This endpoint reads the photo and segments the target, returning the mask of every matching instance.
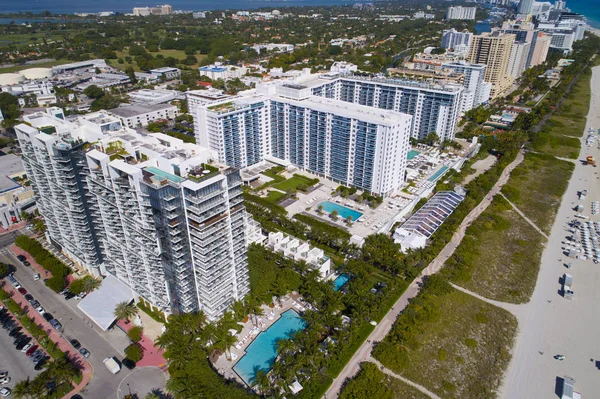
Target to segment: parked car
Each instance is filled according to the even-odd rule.
[[[136,363],[135,362],[128,358],[125,358],[122,360],[122,364],[127,368],[131,370],[135,368],[136,367]]]
[[[87,358],[90,356],[90,352],[85,348],[81,348],[80,350],[79,348],[79,353],[83,355],[86,359]]]
[[[47,356],[43,356],[36,364],[34,368],[36,370],[41,370],[45,363],[47,362],[48,358]]]
[[[34,273],[33,279],[34,277],[34,281],[38,281],[40,279],[40,275],[41,274],[37,273],[35,275]]]
[[[27,344],[23,347],[21,351],[26,353],[29,349],[33,347],[34,345],[33,343],[29,343]]]
[[[76,296],[70,292],[69,292],[65,294],[65,300],[68,300],[73,298],[74,297]]]
[[[44,319],[47,321],[49,321],[53,319],[54,318],[52,314],[46,312],[46,313],[43,314]]]
[[[18,288],[18,292],[22,294],[22,295],[26,295],[27,294],[27,290],[22,287],[20,288]]]
[[[39,345],[35,344],[33,346],[28,349],[25,353],[28,357],[32,355],[38,348],[38,346]]]
[[[0,385],[4,385],[9,383],[11,381],[11,377],[7,377],[9,376],[1,378],[0,379]]]
[[[4,378],[4,377],[8,376],[8,371],[0,371],[0,378]]]
[[[4,387],[0,389],[0,396],[1,396],[5,398],[11,395],[12,392],[10,388],[8,388]]]
[[[15,327],[9,332],[9,337],[14,337],[21,331],[21,327],[17,327],[19,326]]]
[[[60,332],[61,330],[62,332],[62,324],[57,321],[56,319],[53,319],[49,322],[55,330]]]
[[[88,294],[86,292],[82,292],[76,296],[76,299],[80,300],[81,299],[86,298],[84,297]]]
[[[34,298],[31,294],[27,294],[24,296],[27,301],[30,302],[35,299]]]
[[[40,312],[40,315],[43,315],[45,312],[44,308],[40,306],[36,308],[36,312],[37,310],[39,314]]]
[[[17,259],[22,262],[26,261],[28,259],[23,255],[17,255]]]
[[[39,307],[40,305],[40,304],[37,300],[33,299],[35,300],[30,301],[31,306],[35,308]]]
[[[71,339],[73,340],[70,340],[71,345],[76,349],[79,349],[81,346],[80,342],[76,339]]]

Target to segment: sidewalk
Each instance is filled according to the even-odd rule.
[[[90,381],[93,373],[91,365],[76,351],[73,348],[69,342],[65,339],[55,330],[50,325],[42,316],[33,309],[20,293],[9,284],[5,284],[4,289],[11,294],[12,299],[20,305],[23,309],[27,308],[27,312],[28,316],[34,319],[35,323],[43,327],[50,339],[56,343],[58,348],[67,355],[67,357],[82,371],[82,381],[68,394],[63,397],[63,399],[67,399],[79,392],[81,392]]]
[[[136,363],[138,367],[142,367],[151,366],[160,368],[165,374],[168,374],[168,368],[166,359],[163,356],[164,351],[155,346],[153,341],[145,335],[142,335],[142,339],[138,342],[143,349],[143,359]],[[118,320],[117,323],[118,327],[127,332],[134,327],[133,321],[126,324],[124,320]]]
[[[7,229],[1,226],[0,227],[0,235],[2,235],[13,231],[18,230],[26,226],[27,221],[22,221],[18,223],[12,225]]]

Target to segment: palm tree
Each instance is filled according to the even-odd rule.
[[[71,362],[65,357],[58,357],[52,362],[46,363],[46,371],[48,375],[52,378],[56,380],[58,386],[60,383],[74,379],[79,373],[79,372]]]
[[[317,209],[317,210],[320,215],[323,211],[323,206],[321,205],[319,205]]]
[[[346,223],[349,225],[351,225],[353,220],[352,216],[348,216],[346,219]]]
[[[230,348],[237,342],[237,338],[229,333],[229,331],[221,329],[218,332],[215,338],[216,338],[213,347],[218,348],[216,349],[224,350],[226,355],[227,360],[231,360]]]
[[[128,321],[132,318],[137,314],[137,309],[136,305],[128,301],[124,301],[117,304],[114,310],[114,316],[119,320],[124,319]]]
[[[252,380],[251,386],[256,388],[261,395],[268,397],[272,389],[269,377],[266,370],[260,369],[259,370],[257,365],[255,372],[255,376]]]
[[[85,278],[83,281],[83,287],[84,291],[89,292],[93,291],[98,288],[101,284],[101,280],[94,278]]]
[[[339,214],[337,210],[333,210],[330,215],[331,215],[331,217],[335,220],[337,220]]]
[[[12,394],[15,398],[20,399],[25,399],[29,397],[30,397],[30,386],[31,384],[28,376],[27,379],[18,382],[12,389]]]

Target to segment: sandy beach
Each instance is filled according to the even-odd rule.
[[[583,398],[600,398],[600,370],[595,363],[600,360],[600,265],[588,260],[578,260],[564,256],[561,249],[561,243],[569,233],[566,228],[567,222],[574,219],[575,212],[572,208],[579,203],[577,193],[585,188],[590,192],[583,202],[585,209],[583,214],[589,216],[591,221],[600,221],[600,215],[592,216],[590,209],[590,202],[600,200],[600,168],[583,165],[580,161],[590,154],[599,159],[598,141],[600,135],[590,148],[585,144],[589,128],[600,129],[600,67],[594,67],[592,79],[592,98],[579,160],[564,196],[546,248],[543,253],[537,284],[530,302],[516,310],[519,321],[519,333],[499,397],[510,399],[533,398],[557,398],[562,386],[562,379],[566,374],[576,380],[575,391],[580,392]],[[561,286],[559,280],[568,271],[573,277],[574,299],[568,300],[560,295]],[[560,362],[552,357],[558,354],[566,355],[566,359]],[[564,267],[564,262],[571,262],[573,267],[569,270]]]

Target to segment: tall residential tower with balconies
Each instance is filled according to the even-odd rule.
[[[78,264],[96,275],[112,274],[137,294],[166,313],[204,311],[212,321],[219,317],[234,300],[242,299],[249,292],[245,233],[248,221],[243,205],[240,176],[236,169],[213,161],[217,155],[208,149],[161,134],[144,135],[123,126],[117,118],[102,112],[83,116],[72,122],[62,120],[43,113],[26,116],[27,124],[16,125],[17,136],[23,151],[23,160],[34,189],[40,210],[48,227],[48,238]]]

